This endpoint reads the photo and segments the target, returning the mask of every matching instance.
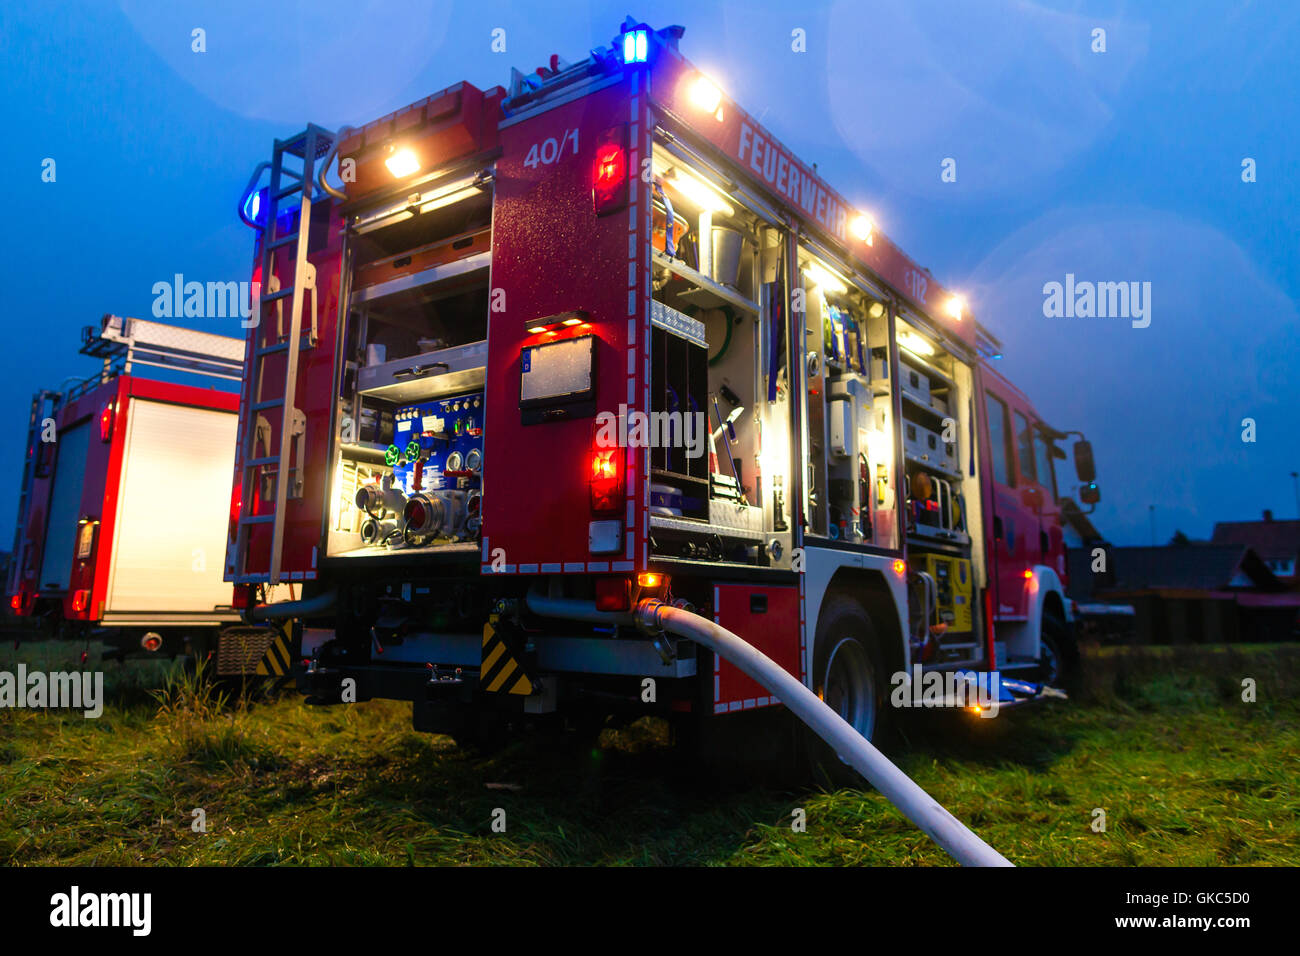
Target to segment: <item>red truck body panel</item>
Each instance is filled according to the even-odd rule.
[[[645,97],[635,90],[636,74],[604,89],[500,130],[502,154],[497,164],[491,281],[493,295],[504,295],[505,310],[490,315],[485,438],[483,571],[491,573],[494,553],[501,548],[506,573],[554,573],[642,569],[645,565],[647,466],[635,447],[626,449],[626,501],[624,547],[618,554],[591,556],[587,527],[591,511],[588,479],[593,441],[592,417],[521,424],[521,348],[584,335],[595,336],[595,406],[599,409],[644,409],[648,400],[649,186],[636,174],[647,146]],[[609,129],[627,129],[629,201],[626,207],[601,217],[595,214],[592,196],[591,143]],[[575,310],[589,313],[589,321],[566,330],[530,334],[528,322]],[[555,163],[527,162],[549,138],[559,144]]]
[[[17,583],[23,596],[21,614],[31,614],[36,596],[58,598],[65,621],[98,621],[102,615],[111,564],[110,548],[116,531],[119,493],[127,438],[127,423],[136,399],[221,411],[235,412],[238,398],[232,393],[121,375],[84,393],[62,407],[55,417],[56,434],[62,435],[81,426],[89,430],[76,522],[95,526],[89,552],[81,557],[74,551],[68,588],[50,591],[39,578],[43,557],[48,546],[49,510],[56,468],[34,480],[28,513],[24,521],[28,545]],[[112,420],[107,440],[102,439],[101,417],[107,414]]]

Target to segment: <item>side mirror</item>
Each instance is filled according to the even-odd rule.
[[[1092,450],[1090,442],[1086,440],[1078,440],[1073,447],[1073,451],[1075,467],[1078,478],[1081,482],[1088,483],[1095,481],[1096,473]]]
[[[1080,501],[1087,505],[1094,505],[1098,503],[1101,497],[1099,489],[1095,482],[1089,481],[1080,487],[1079,492]]]

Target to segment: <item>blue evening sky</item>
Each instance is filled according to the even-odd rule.
[[[1051,424],[1086,431],[1095,444],[1104,500],[1095,518],[1102,531],[1120,544],[1150,541],[1149,505],[1162,543],[1178,529],[1203,538],[1217,520],[1296,516],[1298,316],[1300,288],[1300,4],[1289,2],[1058,2],[875,0],[869,3],[659,2],[636,9],[626,3],[428,3],[381,0],[6,2],[0,8],[0,171],[8,192],[8,237],[2,261],[8,349],[0,389],[0,522],[0,548],[9,545],[28,399],[33,391],[94,370],[92,360],[76,355],[79,329],[106,312],[149,317],[153,284],[179,273],[197,281],[247,279],[252,236],[234,215],[235,202],[255,163],[269,157],[271,141],[313,123],[358,125],[462,79],[483,87],[507,83],[511,65],[530,71],[554,52],[571,61],[614,37],[625,14],[686,28],[682,50],[847,197],[873,213],[880,227],[947,285],[965,292],[978,318],[1005,341],[1004,372],[1027,392]],[[1069,273],[1081,280],[1151,282],[1151,325],[1137,330],[1124,319],[1044,318],[1042,287]],[[206,30],[206,53],[191,52],[191,29]],[[491,53],[491,30],[506,30],[506,53]],[[957,181],[940,182],[943,159],[956,160]],[[204,328],[239,335],[234,321],[210,320]],[[1256,442],[1242,442],[1242,419],[1256,420]],[[1255,160],[1257,182],[1242,182],[1242,160]],[[40,180],[46,157],[57,161],[55,183]],[[794,29],[805,30],[807,51],[791,51]],[[1105,29],[1106,53],[1091,51],[1097,28]]]

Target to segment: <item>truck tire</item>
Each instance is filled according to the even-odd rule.
[[[1048,612],[1043,614],[1039,671],[1039,680],[1046,685],[1071,693],[1079,689],[1080,663],[1077,642],[1066,623],[1053,613]]]
[[[858,602],[844,595],[834,595],[825,603],[818,621],[814,646],[813,691],[869,741],[879,746],[884,737],[888,682],[880,646],[869,615]],[[862,785],[861,776],[833,752],[832,748],[804,727],[805,747],[813,780],[823,788]]]

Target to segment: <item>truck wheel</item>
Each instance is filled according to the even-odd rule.
[[[819,619],[814,646],[813,691],[867,740],[878,744],[882,736],[886,680],[882,657],[871,620],[859,603],[843,596],[835,596],[828,600]],[[861,776],[810,730],[805,729],[806,748],[815,782],[823,786],[847,786],[862,784]]]
[[[1042,627],[1039,672],[1039,681],[1049,686],[1071,692],[1077,689],[1080,665],[1077,644],[1066,623],[1052,613],[1044,613],[1042,621]]]

